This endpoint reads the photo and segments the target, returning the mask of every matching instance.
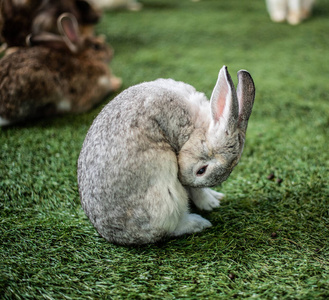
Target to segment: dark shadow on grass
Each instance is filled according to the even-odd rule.
[[[16,123],[1,127],[0,128],[0,132],[10,130],[14,128],[19,130],[21,129],[44,128],[49,128],[53,127],[56,128],[60,128],[77,123],[82,122],[83,119],[87,118],[89,119],[88,115],[92,114],[95,118],[103,108],[106,105],[118,95],[122,90],[114,93],[111,93],[102,100],[101,102],[97,104],[91,109],[86,112],[75,114],[74,113],[56,114],[48,116],[43,116],[37,117]]]
[[[40,129],[57,128],[62,128],[69,125],[73,123],[77,123],[78,118],[82,118],[80,117],[86,114],[75,115],[71,114],[66,114],[64,115],[59,115],[48,117],[40,117],[31,119],[17,123],[2,127],[1,130],[4,132],[14,129],[21,130],[28,129],[32,129],[36,128]]]

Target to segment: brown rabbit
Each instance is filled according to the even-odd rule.
[[[121,85],[121,79],[111,74],[108,64],[112,57],[112,51],[101,38],[91,37],[81,38],[78,32],[78,25],[76,19],[72,14],[64,13],[58,19],[58,29],[63,34],[59,35],[45,33],[29,38],[34,47],[22,48],[0,60],[0,127],[32,118],[64,113],[69,112],[78,113],[85,112],[98,103],[109,93],[119,89]]]
[[[77,19],[78,23],[80,27],[80,31],[82,35],[92,35],[93,31],[93,27],[99,20],[101,15],[100,11],[95,9],[87,0],[60,0],[62,1],[54,0],[43,0],[37,12],[32,24],[32,33],[37,34],[43,31],[53,32],[57,32],[57,27],[56,25],[57,19],[62,13],[67,12],[72,13]]]
[[[99,11],[94,8],[87,0],[0,0],[0,33],[2,42],[6,43],[8,48],[13,47],[19,47],[26,46],[25,41],[26,37],[33,31],[34,36],[45,31],[57,33],[57,18],[63,13],[67,12],[72,14],[77,18],[82,35],[91,34],[93,30],[93,26],[99,21],[101,15]]]

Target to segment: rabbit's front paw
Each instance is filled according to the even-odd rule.
[[[206,228],[211,227],[212,225],[209,221],[197,214],[186,214],[180,221],[174,232],[171,234],[174,236],[179,236],[185,234],[189,234],[199,232]]]
[[[193,201],[198,208],[202,210],[210,211],[220,206],[220,202],[219,200],[223,198],[224,194],[215,191],[209,188],[205,188],[201,189],[195,190],[193,192],[194,194],[192,198]]]
[[[220,201],[216,199],[213,197],[209,197],[205,202],[204,200],[201,202],[195,203],[200,210],[203,210],[210,211],[220,206]]]
[[[218,192],[209,188],[206,189],[208,193],[209,193],[215,198],[218,200],[220,200],[224,198],[225,196],[225,194]]]

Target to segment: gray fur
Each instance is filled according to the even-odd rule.
[[[127,245],[132,244],[142,244],[155,242],[166,236],[177,236],[187,233],[199,232],[212,224],[198,215],[189,213],[188,202],[189,197],[200,209],[209,210],[219,206],[219,200],[224,196],[206,187],[218,185],[227,178],[240,158],[242,147],[239,130],[227,134],[225,115],[219,115],[210,109],[210,103],[203,94],[198,92],[190,85],[170,79],[160,79],[131,87],[120,94],[105,107],[94,121],[85,139],[78,162],[78,182],[82,206],[90,220],[102,236],[110,242]],[[225,67],[219,73],[219,80],[226,82],[228,92],[235,96],[228,100],[235,103],[230,108],[239,107],[235,89]],[[200,175],[195,175],[203,165],[207,165],[206,173]],[[238,115],[234,120],[229,120],[238,128]],[[212,115],[218,115],[217,120],[213,120]],[[214,95],[221,94],[214,90]]]

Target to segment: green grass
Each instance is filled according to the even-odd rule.
[[[206,0],[196,3],[186,0],[144,0],[144,9],[137,13],[123,11],[106,13],[96,31],[105,35],[116,51],[111,67],[115,74],[123,78],[125,88],[137,83],[161,77],[170,77],[190,83],[210,96],[220,68],[226,63],[236,84],[236,71],[247,68],[253,76],[256,87],[256,101],[249,125],[245,149],[240,163],[229,179],[218,188],[227,195],[219,210],[204,214],[215,226],[201,233],[170,240],[165,243],[135,248],[120,247],[108,243],[97,234],[80,207],[76,178],[76,163],[84,137],[93,119],[105,104],[116,95],[111,95],[103,104],[86,114],[42,120],[0,130],[0,298],[9,299],[139,299],[165,298],[210,299],[254,298],[259,299],[323,299],[329,297],[329,100],[329,18],[329,0],[318,0],[312,18],[297,27],[270,22],[263,0],[242,1]],[[266,179],[272,171],[276,179]],[[277,178],[284,180],[279,185]]]

